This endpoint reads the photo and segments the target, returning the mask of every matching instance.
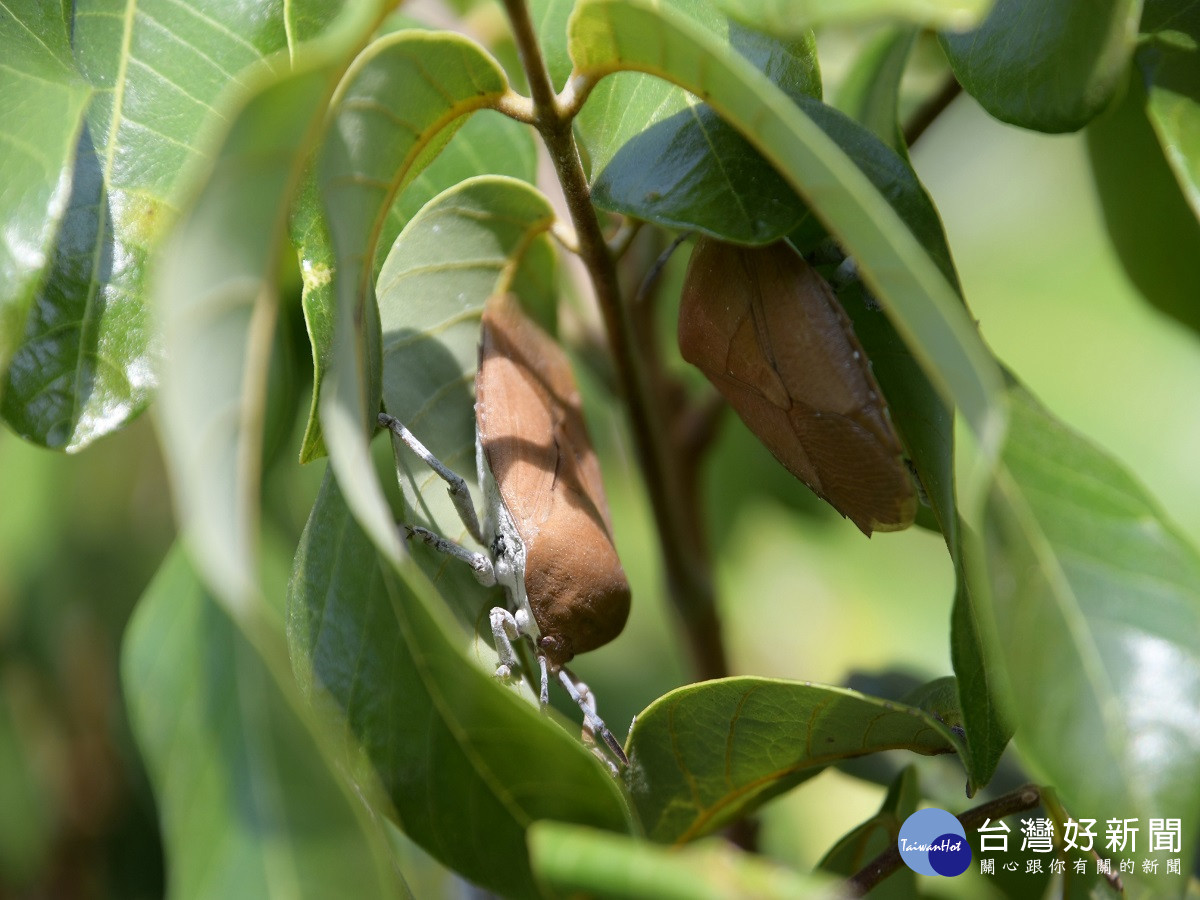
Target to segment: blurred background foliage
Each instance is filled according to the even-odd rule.
[[[133,745],[118,685],[117,662],[125,621],[174,539],[170,501],[153,429],[146,418],[76,455],[51,454],[0,431],[0,897],[155,897],[163,893],[163,865],[152,799]],[[969,98],[956,100],[913,149],[912,160],[941,213],[966,294],[987,342],[1053,413],[1106,449],[1137,475],[1193,543],[1200,543],[1200,418],[1185,398],[1200,380],[1198,337],[1145,302],[1121,265],[1096,193],[1086,135],[1050,137],[1012,128],[987,117]],[[839,684],[896,670],[923,681],[950,673],[947,628],[954,577],[940,536],[917,528],[867,540],[793,481],[733,416],[726,416],[706,474],[710,534],[718,561],[719,595],[734,671]],[[652,520],[634,470],[622,414],[604,404],[583,375],[590,424],[603,460],[619,548],[636,598],[629,626],[618,641],[579,660],[576,668],[602,698],[606,717],[619,733],[650,700],[689,680],[688,662],[662,591]],[[265,515],[288,549],[298,540],[325,463],[301,467],[296,461],[311,372],[298,302],[298,280],[292,280],[282,315],[273,376]],[[804,869],[815,865],[837,837],[875,813],[885,788],[831,769],[761,811],[760,844],[767,855]],[[407,861],[405,874],[418,897],[468,889],[396,834]],[[930,799],[961,788],[963,776],[953,761],[920,758],[923,788]],[[997,881],[969,875],[922,885],[933,896],[989,896],[999,893]],[[821,36],[822,65],[833,94],[845,35],[831,31]],[[918,64],[911,95],[926,90]]]

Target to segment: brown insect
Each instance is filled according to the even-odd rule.
[[[903,448],[891,422],[884,398],[849,320],[826,281],[786,241],[759,248],[742,247],[703,237],[695,246],[685,278],[678,327],[679,346],[684,359],[698,367],[719,390],[750,429],[790,472],[866,533],[903,529],[912,523],[918,498],[903,459]]]
[[[585,729],[601,737],[621,762],[625,753],[596,714],[591,692],[564,667],[576,654],[595,649],[615,638],[624,627],[630,608],[630,588],[615,549],[599,465],[584,423],[578,390],[569,362],[560,347],[523,312],[515,298],[501,294],[488,299],[483,312],[476,389],[477,466],[485,497],[485,516],[481,527],[464,480],[442,464],[397,419],[382,413],[378,419],[450,484],[450,494],[468,531],[488,552],[477,553],[418,526],[405,526],[407,533],[471,564],[482,583],[505,585],[514,609],[496,607],[489,618],[500,660],[497,674],[507,679],[520,665],[511,643],[524,635],[533,640],[541,674],[541,701],[547,703],[550,676],[556,678],[585,712]]]

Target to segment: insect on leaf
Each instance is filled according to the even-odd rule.
[[[683,289],[678,331],[681,354],[712,381],[751,430],[787,469],[866,533],[904,529],[913,522],[917,498],[881,392],[850,323],[824,279],[791,247],[782,241],[764,248],[747,248],[702,238],[693,252]]]

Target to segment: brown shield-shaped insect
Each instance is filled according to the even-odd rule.
[[[551,664],[558,665],[614,639],[624,627],[630,608],[630,588],[616,552],[599,465],[584,423],[578,390],[569,362],[560,347],[524,314],[513,297],[500,294],[488,300],[482,319],[480,362],[476,379],[476,418],[481,452],[525,549],[525,590],[541,636],[538,644]]]
[[[866,533],[903,529],[912,523],[918,500],[881,392],[849,320],[826,281],[786,241],[760,248],[742,247],[703,237],[695,246],[685,278],[678,327],[679,346],[684,359],[698,367],[719,390],[750,429],[788,470]]]

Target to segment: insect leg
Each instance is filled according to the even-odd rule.
[[[520,665],[511,642],[517,640],[521,634],[516,618],[504,607],[494,607],[490,612],[489,616],[495,647],[499,660],[496,676],[503,679],[508,678]]]
[[[576,679],[564,665],[558,668],[558,679],[576,704],[580,707],[584,714],[584,730],[593,736],[599,736],[614,756],[623,765],[628,765],[628,759],[620,745],[597,713],[594,698],[586,684]]]
[[[469,490],[464,479],[437,459],[398,419],[385,413],[379,413],[378,420],[380,426],[387,428],[429,466],[438,475],[447,483],[449,494],[461,519],[469,532],[479,543],[486,545]]]
[[[465,562],[474,570],[477,580],[486,587],[496,584],[496,575],[493,563],[485,554],[467,549],[457,543],[421,526],[402,524],[408,538],[418,538],[435,550]]]

